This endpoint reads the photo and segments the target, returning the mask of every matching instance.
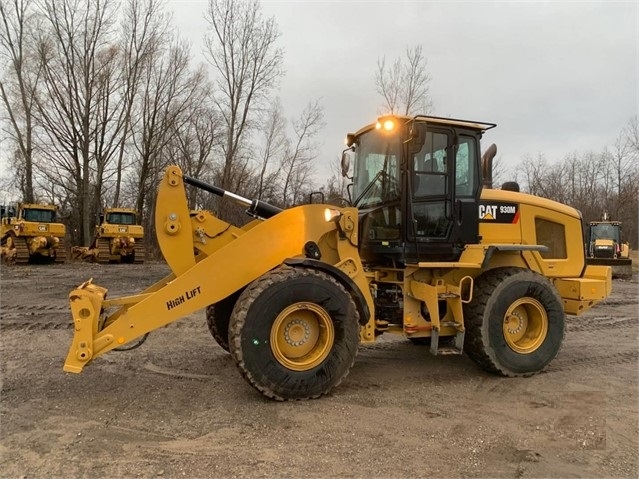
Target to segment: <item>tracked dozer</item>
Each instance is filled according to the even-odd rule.
[[[57,222],[56,217],[58,209],[57,205],[47,204],[18,203],[18,206],[2,206],[1,239],[2,256],[5,262],[18,264],[39,263],[64,263],[66,259],[66,250],[64,244],[66,229],[65,224]]]
[[[543,370],[558,353],[565,335],[565,314],[581,315],[611,293],[611,268],[587,265],[582,242],[582,217],[575,208],[509,189],[492,188],[492,158],[497,150],[493,145],[480,157],[480,137],[495,124],[424,116],[408,117],[388,116],[347,136],[341,171],[352,180],[350,207],[309,204],[282,210],[261,201],[248,199],[184,175],[178,166],[168,167],[160,183],[155,211],[156,238],[172,274],[137,294],[110,299],[105,288],[88,281],[69,293],[75,334],[63,369],[77,373],[100,355],[137,343],[150,332],[205,307],[209,328],[220,346],[230,353],[245,381],[267,397],[279,400],[314,399],[333,390],[351,370],[360,343],[371,343],[384,334],[395,334],[417,343],[427,343],[424,354],[467,354],[483,369],[504,376],[529,376]],[[207,211],[190,211],[185,188],[195,187],[244,205],[254,219],[244,227],[232,226]]]
[[[99,216],[99,224],[95,226],[95,232],[93,240],[89,247],[76,246],[71,249],[72,259],[83,259],[101,264],[118,263],[132,263],[139,264],[144,263],[146,253],[144,243],[144,227],[139,224],[137,212],[133,209],[127,208],[105,208]]]

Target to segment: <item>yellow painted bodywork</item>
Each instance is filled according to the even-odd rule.
[[[566,250],[564,258],[544,258],[539,251],[527,251],[521,254],[515,252],[496,255],[490,263],[490,267],[519,265],[531,269],[549,278],[562,277],[580,277],[586,263],[583,245],[583,233],[581,215],[576,209],[547,199],[523,193],[501,190],[483,189],[481,200],[510,202],[519,204],[519,220],[512,224],[501,224],[481,221],[479,231],[481,239],[480,244],[501,244],[554,246],[549,242],[561,240],[558,238],[547,238],[543,240],[537,237],[536,219],[540,219],[563,225],[565,236],[563,246]],[[517,260],[514,256],[521,256]]]
[[[45,210],[55,213],[58,209],[57,205],[45,204],[19,203],[17,217],[3,217],[0,224],[0,235],[3,239],[2,255],[9,259],[15,256],[16,244],[19,238],[25,239],[29,255],[49,257],[55,256],[55,250],[60,247],[66,234],[66,228],[64,224],[44,221],[33,221],[25,219],[26,211],[31,210]]]
[[[104,213],[105,222],[104,220],[101,225],[96,226],[96,238],[109,239],[109,251],[112,259],[116,259],[133,254],[136,243],[141,242],[144,237],[144,227],[139,224],[130,225],[111,223],[107,221],[108,215],[112,213],[128,213],[137,216],[137,211],[127,208],[105,208]]]
[[[361,342],[372,342],[378,334],[389,331],[411,338],[430,337],[434,335],[463,337],[464,327],[463,305],[472,301],[475,278],[491,268],[518,267],[531,270],[549,278],[561,296],[566,313],[579,315],[609,295],[611,288],[610,267],[586,267],[580,214],[575,209],[544,199],[521,193],[484,189],[481,200],[517,203],[519,210],[518,220],[510,224],[481,222],[479,227],[480,243],[466,246],[458,261],[409,264],[401,268],[363,265],[358,252],[358,211],[354,208],[333,208],[340,211],[337,221],[326,221],[324,217],[325,205],[304,205],[285,210],[266,220],[255,220],[243,227],[230,225],[206,211],[191,211],[188,207],[181,170],[173,165],[166,172],[159,187],[155,213],[156,234],[160,248],[173,273],[139,294],[112,300],[106,299],[106,290],[88,281],[70,293],[70,299],[75,333],[64,367],[66,371],[79,372],[90,360],[149,332],[226,298],[291,258],[305,258],[304,245],[311,240],[319,246],[322,261],[339,269],[353,281],[367,305],[371,316],[362,319]],[[381,285],[398,288],[398,301],[402,301],[402,324],[376,318],[374,296]],[[537,220],[561,227],[563,239],[555,235],[538,236]],[[439,304],[446,301],[445,313],[440,314]],[[512,337],[513,344],[520,344],[518,338]],[[524,342],[520,348],[532,347]]]
[[[411,265],[400,272],[404,279],[399,281],[400,273],[390,269],[377,271],[371,281],[401,284],[403,292],[403,326],[376,324],[377,329],[404,335],[410,338],[430,337],[434,329],[442,336],[451,336],[464,331],[462,304],[472,300],[473,279],[488,270],[503,267],[517,267],[534,271],[548,278],[555,286],[562,300],[566,314],[580,315],[610,295],[612,287],[611,268],[587,266],[583,246],[583,236],[581,216],[577,210],[550,200],[518,192],[483,189],[481,200],[519,204],[519,217],[515,223],[481,222],[479,227],[480,241],[478,245],[468,245],[456,262],[427,262]],[[564,238],[550,237],[541,238],[537,236],[536,220],[544,220],[563,226]],[[562,258],[550,257],[543,251],[518,249],[520,245],[533,248],[541,246],[547,247],[552,251],[562,251]],[[441,300],[447,302],[446,315],[440,316],[438,304]],[[422,313],[422,303],[426,305],[427,319]],[[561,240],[562,244],[552,244]]]
[[[77,259],[94,260],[98,260],[100,252],[99,241],[105,239],[108,243],[108,260],[117,262],[134,254],[136,245],[142,242],[144,238],[144,227],[139,224],[128,224],[110,223],[108,220],[109,215],[113,213],[123,213],[134,215],[137,223],[137,214],[136,210],[129,208],[105,208],[103,211],[104,220],[100,224],[95,226],[94,238],[90,246],[76,246],[72,248],[72,256]]]
[[[513,224],[493,224],[489,222],[480,223],[481,244],[502,243],[509,241],[514,244],[547,246],[551,252],[562,252],[558,254],[545,254],[539,251],[504,252],[493,256],[487,267],[509,266],[516,265],[530,269],[550,279],[555,285],[564,303],[564,307],[567,314],[579,315],[607,297],[612,290],[611,268],[587,266],[583,243],[583,230],[581,214],[575,209],[550,200],[522,193],[499,190],[485,189],[482,194],[482,199],[518,203],[520,208],[519,221]],[[563,235],[548,235],[544,237],[538,237],[537,219],[562,226]]]
[[[243,228],[234,227],[203,211],[192,215],[188,209],[181,172],[178,167],[169,167],[159,187],[155,218],[158,242],[166,261],[174,273],[140,294],[110,302],[104,299],[107,291],[88,282],[70,293],[70,297],[75,333],[64,367],[66,371],[79,372],[91,359],[147,333],[223,299],[284,262],[287,258],[304,257],[304,245],[309,241],[315,241],[320,249],[323,261],[341,269],[358,285],[372,312],[373,302],[357,251],[357,209],[343,207],[339,225],[344,235],[339,233],[336,223],[324,221],[324,205],[307,205],[288,209],[265,221],[253,222]],[[101,316],[101,310],[115,306],[119,309]]]

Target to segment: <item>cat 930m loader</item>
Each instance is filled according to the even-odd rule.
[[[98,356],[145,337],[147,333],[206,307],[208,326],[219,345],[230,353],[244,378],[263,395],[280,401],[315,398],[329,392],[345,378],[355,361],[359,343],[370,343],[383,333],[401,334],[410,341],[428,343],[430,354],[466,353],[483,369],[505,376],[529,376],[542,370],[557,355],[565,334],[565,314],[579,315],[611,294],[611,268],[585,264],[581,213],[569,206],[519,192],[511,181],[500,189],[492,189],[492,159],[497,149],[493,145],[480,157],[480,137],[495,124],[423,116],[409,117],[388,116],[347,136],[341,171],[352,180],[350,206],[304,205],[282,210],[263,202],[250,200],[184,175],[178,166],[168,167],[159,187],[155,216],[157,240],[172,274],[138,294],[109,300],[106,289],[87,281],[69,294],[75,334],[63,369],[77,373]],[[190,211],[185,190],[188,184],[242,204],[255,219],[244,227],[230,225],[206,211]]]

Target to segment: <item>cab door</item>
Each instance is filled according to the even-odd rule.
[[[409,179],[407,201],[406,236],[408,241],[407,261],[453,261],[459,258],[464,244],[478,241],[478,225],[477,202],[479,194],[479,183],[476,134],[460,134],[453,129],[434,126],[419,134],[424,140],[419,151],[409,150],[408,175]],[[419,128],[426,128],[426,124],[419,124]]]

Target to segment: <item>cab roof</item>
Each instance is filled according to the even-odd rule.
[[[497,126],[496,124],[492,123],[441,117],[425,115],[408,116],[402,115],[383,115],[378,118],[378,121],[389,118],[394,118],[405,123],[410,121],[421,122],[436,124],[440,126],[445,126],[462,127],[483,132]],[[358,136],[375,127],[377,122],[365,126],[356,132],[353,136]]]
[[[19,203],[18,207],[24,209],[34,209],[47,210],[54,211],[58,209],[58,206],[53,204],[28,203]]]
[[[136,210],[131,208],[115,207],[112,207],[108,208],[104,208],[104,213],[128,213],[137,214]]]

